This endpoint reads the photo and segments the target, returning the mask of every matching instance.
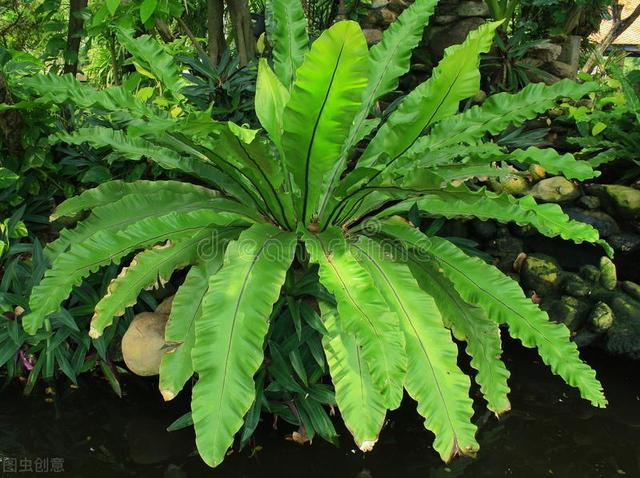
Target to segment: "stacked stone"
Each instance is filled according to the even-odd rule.
[[[432,63],[441,58],[444,50],[448,46],[462,42],[470,32],[486,21],[489,16],[488,6],[481,0],[441,0],[438,4],[429,26],[425,31],[423,41],[416,53],[420,58],[429,57]],[[414,0],[373,0],[371,7],[367,15],[361,22],[366,38],[370,45],[379,42],[384,31]]]

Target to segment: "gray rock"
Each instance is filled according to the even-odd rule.
[[[379,42],[382,38],[382,33],[380,30],[376,29],[363,29],[363,32],[368,44],[371,45]]]
[[[466,38],[469,32],[476,29],[486,21],[478,17],[466,17],[452,24],[443,26],[438,26],[428,29],[426,41],[425,43],[428,47],[431,54],[434,59],[439,59],[443,57],[444,50],[451,45],[462,43]]]
[[[621,252],[625,253],[629,252],[633,252],[640,249],[640,236],[632,233],[619,233],[621,234],[616,234],[606,239],[609,243],[617,252]]]
[[[552,74],[561,78],[575,78],[577,72],[572,65],[566,63],[558,60],[554,60],[547,64],[547,70]]]
[[[530,190],[530,194],[537,199],[546,202],[565,202],[573,200],[580,196],[579,188],[572,182],[561,176],[556,176],[540,181]]]
[[[437,15],[433,17],[433,23],[436,25],[446,25],[452,23],[458,19],[459,17],[456,15]]]
[[[490,13],[489,9],[485,2],[481,1],[462,1],[455,12],[461,17],[489,17]]]
[[[541,60],[546,63],[551,62],[558,59],[562,52],[562,46],[549,42],[545,42],[537,45],[532,46],[529,51],[528,56],[534,58]]]
[[[600,283],[604,288],[608,290],[612,290],[616,288],[617,282],[617,276],[615,264],[607,257],[602,256],[600,260]]]
[[[371,4],[371,8],[379,8],[386,7],[390,2],[390,0],[372,0]]]
[[[620,217],[626,219],[640,219],[640,190],[635,189],[627,186],[617,185],[592,185],[588,190],[589,193],[600,198],[604,209],[615,217]]]
[[[589,224],[596,228],[602,238],[606,238],[620,232],[620,228],[614,219],[609,215],[600,211],[591,211],[578,208],[566,208],[565,213],[575,220]]]
[[[561,269],[555,258],[541,254],[530,254],[525,260],[522,265],[520,273],[521,280],[524,288],[529,290],[533,290],[538,294],[544,296],[552,294],[560,286],[560,277]]]

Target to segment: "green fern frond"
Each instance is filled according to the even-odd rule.
[[[192,414],[196,435],[196,441],[201,457],[211,466],[215,466],[223,460],[236,432],[242,427],[244,416],[252,405],[255,395],[253,377],[263,359],[263,342],[268,329],[268,321],[271,310],[279,295],[287,270],[292,262],[296,244],[296,236],[265,224],[255,224],[241,234],[239,239],[230,243],[225,254],[223,268],[209,279],[209,288],[204,299],[202,313],[196,320],[196,338],[192,353],[194,369],[200,377],[193,389]]]
[[[109,285],[106,293],[97,304],[91,322],[89,334],[93,339],[101,336],[105,328],[111,325],[114,317],[119,317],[123,315],[127,307],[134,305],[140,292],[145,289],[164,285],[168,281],[175,270],[185,267],[197,262],[203,243],[213,235],[215,231],[206,229],[192,237],[174,242],[168,242],[137,254],[132,260]]]
[[[24,328],[30,333],[35,333],[42,325],[46,316],[57,311],[62,301],[67,298],[74,286],[79,285],[83,279],[100,268],[118,261],[131,252],[149,247],[167,240],[177,240],[188,237],[203,230],[209,226],[229,226],[233,224],[240,226],[248,224],[243,218],[232,212],[219,212],[206,209],[181,213],[174,213],[159,217],[149,217],[115,233],[108,231],[98,232],[83,242],[76,245],[56,259],[40,283],[33,289],[29,303],[30,311],[23,319]]]
[[[459,454],[474,456],[479,447],[475,438],[476,428],[471,422],[473,414],[472,400],[469,396],[470,380],[457,366],[457,347],[453,342],[449,331],[444,327],[441,315],[432,297],[419,287],[408,266],[396,260],[392,252],[374,240],[362,236],[351,247],[358,260],[369,273],[384,299],[398,317],[405,336],[408,368],[404,384],[408,392],[418,403],[418,411],[425,419],[425,426],[435,434],[434,448],[446,463]]]
[[[390,309],[378,292],[371,277],[352,255],[344,237],[338,229],[332,228],[316,236],[305,232],[303,237],[312,262],[319,265],[319,281],[335,296],[341,329],[355,335],[359,344],[362,348],[363,357],[369,368],[374,383],[385,398],[386,408],[395,409],[400,405],[407,362],[404,347],[404,340],[399,327],[399,318]]]
[[[185,384],[194,375],[194,369],[191,355],[195,340],[195,324],[202,314],[204,297],[208,294],[210,278],[221,269],[226,242],[214,245],[206,258],[201,258],[201,262],[191,268],[184,282],[177,291],[173,300],[170,315],[165,331],[165,343],[170,347],[162,358],[159,373],[159,387],[164,400],[171,400],[181,391]]]
[[[373,382],[366,362],[362,356],[362,351],[354,335],[346,333],[341,330],[340,323],[336,310],[326,304],[321,304],[322,320],[328,332],[323,338],[322,342],[335,391],[337,404],[346,426],[351,433],[359,449],[365,452],[371,451],[378,440],[379,434],[383,426],[386,413],[385,399]]]
[[[433,297],[441,313],[445,325],[451,329],[456,339],[467,342],[466,352],[471,358],[471,366],[478,371],[475,378],[487,403],[487,407],[498,416],[510,410],[511,406],[508,398],[509,388],[507,382],[510,375],[505,365],[500,358],[502,353],[501,339],[499,325],[488,319],[483,310],[464,301],[456,291],[452,284],[432,262],[421,260],[419,256],[412,255],[409,262],[411,269],[421,288]]]

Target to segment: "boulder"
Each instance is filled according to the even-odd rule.
[[[555,60],[548,63],[546,67],[548,71],[552,74],[561,78],[575,78],[577,72],[572,65],[558,60]]]
[[[530,254],[524,261],[521,268],[520,275],[524,289],[533,290],[539,295],[544,296],[552,294],[559,286],[560,282],[561,269],[557,261],[552,257],[541,254]]]
[[[544,168],[541,166],[537,164],[532,164],[528,167],[528,171],[531,175],[533,179],[538,181],[542,179],[546,176],[546,172]]]
[[[160,314],[169,315],[171,311],[171,308],[175,295],[171,295],[163,300],[158,306],[155,310],[155,313]]]
[[[482,18],[478,17],[467,17],[451,24],[429,28],[426,32],[425,44],[428,48],[434,60],[442,58],[445,49],[451,45],[463,43],[469,32],[476,29],[486,21]],[[441,10],[441,4],[438,9]]]
[[[390,0],[388,6],[391,10],[392,9],[398,13],[402,13],[412,2],[412,0]]]
[[[461,17],[490,17],[490,12],[488,7],[484,1],[474,1],[462,1],[459,5],[456,11],[457,15]]]
[[[564,202],[573,200],[580,196],[580,190],[574,183],[561,176],[557,176],[546,179],[540,181],[530,190],[530,194],[537,199],[546,202]]]
[[[589,194],[599,197],[605,210],[613,216],[631,220],[640,218],[640,190],[631,187],[619,185],[591,185],[588,190]]]
[[[390,9],[384,8],[380,10],[380,13],[385,24],[390,24],[394,22],[398,16],[396,12]]]
[[[136,315],[130,324],[122,339],[121,345],[122,349],[122,353],[125,363],[130,370],[137,375],[142,376],[152,376],[158,374],[161,360],[164,353],[163,348],[165,344],[164,333],[166,325],[168,319],[168,315],[154,312],[144,312]]]
[[[371,45],[379,42],[382,38],[382,33],[380,30],[376,29],[363,29],[363,32],[366,40],[369,45]]]
[[[577,208],[566,208],[564,212],[570,217],[575,220],[583,222],[591,225],[598,230],[599,233],[602,238],[606,238],[620,232],[620,229],[617,223],[609,214],[599,211],[594,211]]]
[[[433,24],[438,25],[446,25],[452,23],[458,19],[459,17],[456,15],[437,15],[433,17]]]
[[[528,189],[528,181],[522,176],[513,174],[509,174],[500,179],[493,178],[490,180],[491,186],[494,191],[499,193],[504,192],[514,195],[522,195],[526,193]]]
[[[538,59],[546,63],[551,62],[559,58],[562,52],[562,46],[547,41],[533,46],[529,49],[528,55],[529,57]]]

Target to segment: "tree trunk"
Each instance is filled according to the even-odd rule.
[[[208,0],[207,5],[207,20],[208,42],[208,56],[212,64],[216,65],[226,45],[225,43],[224,30],[224,0]]]
[[[195,36],[191,30],[181,17],[177,19],[179,25],[184,32],[190,40],[194,47],[200,55],[206,56],[206,53]]]
[[[78,62],[78,56],[81,40],[81,33],[83,26],[83,19],[78,15],[80,11],[86,7],[88,0],[70,0],[69,13],[68,28],[67,45],[65,55],[66,61],[65,59],[64,73],[71,73],[75,76],[77,72]]]
[[[227,0],[233,29],[235,42],[241,66],[247,65],[249,61],[255,57],[256,44],[253,31],[247,0]]]
[[[612,7],[612,28],[597,46],[594,51],[589,57],[582,70],[587,73],[591,72],[595,66],[598,58],[603,56],[616,39],[634,23],[640,16],[640,5],[636,6],[633,12],[626,18],[622,19],[622,14],[623,6],[616,0]]]
[[[169,43],[174,41],[173,35],[168,25],[162,19],[155,17],[155,26],[157,31],[162,39],[165,43]]]
[[[113,78],[113,84],[120,85],[121,81],[120,68],[117,56],[116,44],[114,35],[109,34],[107,38],[111,61],[111,66]]]

